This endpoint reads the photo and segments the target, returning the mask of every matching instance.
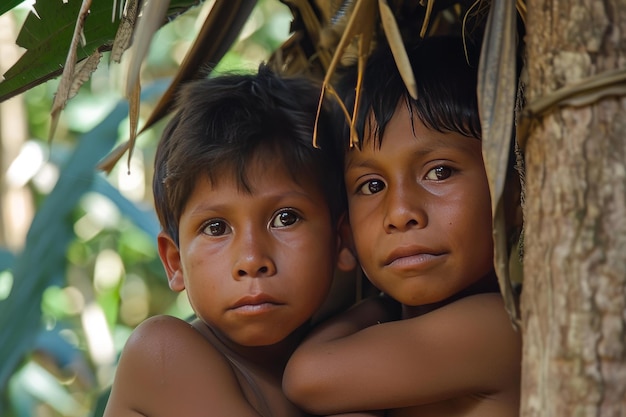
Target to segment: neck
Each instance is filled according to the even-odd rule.
[[[247,367],[253,367],[262,372],[278,378],[282,381],[282,375],[287,362],[289,358],[301,341],[309,328],[308,323],[293,331],[289,336],[277,343],[272,345],[256,346],[246,346],[235,343],[221,334],[215,329],[210,326],[207,326],[223,346],[221,350],[225,355]]]
[[[460,299],[471,295],[487,293],[495,293],[500,291],[499,285],[494,271],[491,272],[476,282],[467,287],[448,298],[438,302],[429,304],[415,306],[403,305],[402,308],[402,317],[406,319],[422,315],[451,303]]]

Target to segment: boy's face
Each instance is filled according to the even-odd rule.
[[[332,224],[327,202],[319,189],[310,182],[296,183],[280,161],[275,158],[265,163],[256,157],[248,166],[248,178],[252,193],[242,191],[231,173],[227,171],[216,184],[203,177],[199,179],[180,217],[179,249],[166,234],[159,235],[159,251],[167,271],[171,289],[178,291],[186,289],[192,306],[197,315],[226,337],[238,344],[246,346],[270,345],[281,341],[309,319],[324,301],[330,287],[337,255],[338,237],[336,227]]]
[[[481,279],[493,270],[492,218],[489,189],[481,153],[481,141],[455,133],[443,133],[428,129],[416,116],[413,121],[413,128],[407,107],[402,103],[386,127],[381,149],[377,149],[370,137],[366,137],[361,150],[355,149],[349,152],[346,159],[346,183],[348,195],[349,214],[356,251],[365,274],[378,288],[405,305],[416,306],[442,301]]]

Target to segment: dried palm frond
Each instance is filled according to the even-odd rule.
[[[136,116],[131,118],[131,130],[130,139],[116,148],[99,164],[98,168],[106,172],[110,172],[125,152],[129,150],[129,164],[135,137],[148,129],[168,114],[173,107],[177,93],[184,83],[207,75],[211,69],[226,53],[237,37],[255,5],[257,0],[233,0],[226,2],[215,2],[193,44],[184,59],[179,69],[167,90],[161,97],[142,129],[137,133],[138,108],[139,104],[138,89],[128,97],[131,103],[131,113]]]
[[[83,0],[76,23],[68,54],[67,55],[61,79],[54,98],[51,113],[51,124],[49,134],[49,140],[52,140],[57,127],[60,115],[70,97],[70,93],[72,89],[72,85],[77,86],[83,83],[75,84],[74,81],[76,75],[74,71],[77,59],[77,50],[78,46],[81,41],[85,20],[89,12],[91,5],[91,0]]]
[[[110,56],[110,61],[120,63],[122,55],[130,46],[133,32],[136,24],[139,10],[139,0],[127,0],[124,7],[122,15],[113,44]]]
[[[478,81],[478,99],[481,119],[483,156],[492,200],[493,229],[495,256],[495,267],[506,308],[516,326],[519,320],[516,300],[509,275],[509,240],[505,216],[503,193],[507,176],[514,117],[515,103],[517,89],[516,74],[517,37],[515,5],[509,1],[494,1],[491,6],[480,57]]]

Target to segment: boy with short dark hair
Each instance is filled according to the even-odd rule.
[[[345,208],[341,163],[337,158],[335,132],[325,111],[318,124],[319,149],[311,146],[320,87],[302,78],[281,78],[262,66],[256,75],[225,75],[188,84],[179,98],[177,112],[167,126],[157,150],[153,185],[156,209],[163,230],[158,237],[158,248],[172,291],[186,291],[197,319],[191,324],[170,316],[156,316],[140,324],[130,337],[121,356],[105,416],[237,416],[290,417],[304,415],[284,395],[281,388],[282,374],[288,358],[308,329],[312,318],[328,295],[335,267],[351,269],[350,257],[338,256],[343,246],[337,229]]]
[[[346,126],[343,141],[346,146],[344,161],[349,217],[356,255],[367,278],[386,295],[364,302],[315,331],[296,349],[285,370],[283,387],[288,397],[306,410],[320,415],[361,410],[386,410],[387,416],[465,416],[486,417],[518,416],[519,410],[521,353],[521,337],[514,329],[502,301],[494,269],[490,194],[481,151],[481,134],[476,95],[478,53],[464,50],[461,38],[427,38],[416,46],[407,48],[418,87],[417,101],[409,96],[388,48],[381,49],[370,58],[364,75],[361,100],[356,122],[360,145],[347,149],[349,132]],[[356,72],[351,71],[338,91],[349,107],[354,105]],[[400,303],[401,313],[396,318],[387,297]]]

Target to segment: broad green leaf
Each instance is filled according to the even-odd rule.
[[[1,5],[0,3],[0,15],[1,15],[14,8],[24,2],[24,0],[3,0]]]
[[[4,81],[0,82],[0,102],[60,75],[66,60],[81,4],[81,0],[47,0],[38,0],[34,6],[36,13],[29,13],[15,43],[27,50],[21,57],[4,75]],[[120,20],[120,13],[113,13],[114,1],[97,0],[93,2],[84,29],[85,44],[79,47],[77,57],[79,61],[89,56],[96,50],[105,51],[111,49]],[[165,23],[200,3],[200,0],[171,0]]]
[[[0,366],[0,386],[5,386],[10,375],[24,356],[31,348],[41,327],[41,305],[42,293],[50,284],[63,278],[65,265],[65,252],[70,241],[74,238],[73,227],[70,216],[81,196],[91,188],[94,176],[94,169],[99,159],[111,150],[117,137],[118,124],[127,116],[127,104],[121,103],[114,110],[100,125],[84,136],[65,166],[55,187],[38,210],[29,230],[23,252],[17,256],[14,268],[14,282],[11,294],[6,300],[0,301],[0,326],[3,330],[0,336],[0,357],[4,358]]]
[[[93,191],[97,192],[110,199],[118,208],[123,215],[128,218],[140,229],[150,236],[156,245],[157,234],[161,231],[155,212],[151,209],[142,209],[122,195],[118,189],[114,187],[101,176],[97,176],[93,185]]]
[[[119,103],[105,119],[92,130],[81,137],[77,146],[62,170],[57,184],[41,205],[34,218],[28,233],[24,250],[16,257],[13,270],[14,280],[12,291],[8,298],[0,302],[0,359],[0,387],[5,387],[10,376],[33,346],[41,327],[41,301],[44,290],[53,283],[64,282],[67,246],[75,237],[70,216],[83,194],[94,188],[95,168],[99,160],[112,150],[118,135],[119,124],[128,116],[128,104],[124,101]],[[145,89],[143,98],[152,97],[163,92],[166,88],[165,83],[156,83],[153,87]],[[138,226],[145,230],[153,230],[153,226],[145,218]],[[125,207],[123,212],[130,213],[129,209]],[[0,403],[0,416],[3,411]],[[138,214],[132,216],[134,221]]]
[[[15,259],[15,255],[11,252],[7,250],[3,249],[0,249],[0,271],[6,270],[6,269],[10,268],[13,264]]]
[[[60,74],[68,53],[76,22],[82,1],[78,0],[70,0],[66,3],[61,0],[38,0],[34,6],[37,14],[30,12],[15,42],[27,50],[14,66],[9,69],[4,75],[5,79],[0,85],[0,102],[31,87]],[[77,55],[78,61],[86,58],[99,48],[105,49],[109,48],[115,35],[119,21],[117,17],[112,22],[112,1],[97,1],[92,4],[89,16],[85,23],[84,32],[85,44],[79,47]]]

